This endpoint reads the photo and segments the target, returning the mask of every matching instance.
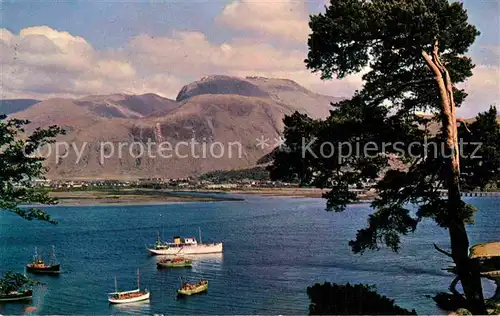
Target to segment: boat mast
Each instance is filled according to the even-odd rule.
[[[55,257],[55,253],[54,246],[52,246],[52,249],[50,261],[50,265],[53,265],[55,260],[54,261]]]
[[[117,284],[117,279],[115,274],[115,293],[118,293]]]
[[[201,228],[199,227],[198,226],[199,230],[199,243],[202,244],[201,233]]]
[[[140,289],[140,273],[138,268],[137,271],[137,288]]]

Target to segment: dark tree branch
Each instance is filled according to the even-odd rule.
[[[453,255],[449,252],[446,251],[442,249],[438,246],[437,245],[435,242],[433,245],[436,250],[441,253],[451,258],[453,258]]]
[[[469,128],[467,123],[464,119],[458,118],[456,118],[456,121],[463,124],[463,125],[469,133],[470,134],[472,134],[471,130]]]
[[[459,292],[458,291],[456,288],[457,285],[460,280],[460,277],[458,276],[456,276],[452,282],[449,287],[449,289],[453,294],[461,297],[464,298],[464,295]]]

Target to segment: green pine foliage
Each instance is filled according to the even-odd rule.
[[[41,179],[46,171],[43,165],[44,158],[37,155],[37,150],[44,146],[55,142],[55,137],[60,134],[64,134],[63,130],[56,126],[51,126],[46,129],[36,129],[30,134],[26,136],[24,126],[30,123],[28,120],[9,119],[4,115],[0,115],[0,211],[6,211],[14,213],[22,217],[27,220],[40,220],[55,223],[45,211],[38,208],[23,208],[19,205],[28,204],[56,204],[55,200],[49,197],[47,191],[43,191],[39,190],[33,186],[32,180],[37,179]]]

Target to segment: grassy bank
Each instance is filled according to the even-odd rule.
[[[50,196],[58,199],[60,205],[86,205],[109,204],[139,204],[156,203],[179,202],[196,202],[219,201],[228,201],[243,200],[232,197],[223,197],[207,195],[201,195],[185,193],[178,193],[161,190],[131,189],[114,190],[78,191],[74,190],[68,191],[54,191],[50,192]]]
[[[113,188],[103,189],[101,188],[97,190],[59,190],[49,192],[50,196],[58,199],[60,205],[89,205],[112,204],[158,204],[172,202],[198,202],[221,201],[236,201],[245,199],[232,196],[230,194],[271,196],[276,197],[293,197],[320,198],[327,190],[312,188],[249,188],[220,190],[214,190],[192,189],[188,190],[148,189],[126,188]],[[374,197],[367,195],[365,196],[360,196],[360,200],[369,200]]]

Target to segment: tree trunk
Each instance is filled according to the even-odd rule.
[[[448,202],[449,208],[450,223],[448,227],[449,231],[452,254],[456,269],[457,274],[460,279],[468,305],[469,310],[474,314],[487,314],[484,299],[479,268],[477,261],[470,259],[468,255],[469,241],[464,222],[456,215],[457,211],[462,205],[458,183],[456,180],[449,184],[448,190],[449,194]]]
[[[495,279],[496,289],[495,294],[490,298],[491,300],[500,301],[500,279],[496,278],[498,279]]]
[[[442,118],[442,127],[446,142],[448,158],[447,165],[448,169],[446,183],[448,190],[448,209],[449,223],[448,227],[453,260],[456,265],[457,274],[460,279],[470,311],[474,314],[487,314],[482,290],[481,277],[479,271],[478,263],[468,257],[469,243],[468,237],[463,217],[461,219],[460,211],[463,207],[460,190],[460,155],[458,141],[458,135],[455,112],[455,106],[453,98],[453,87],[449,74],[447,70],[440,60],[438,43],[436,39],[434,46],[432,57],[427,52],[423,51],[422,54],[428,66],[435,73],[435,79],[439,89],[441,102]]]

